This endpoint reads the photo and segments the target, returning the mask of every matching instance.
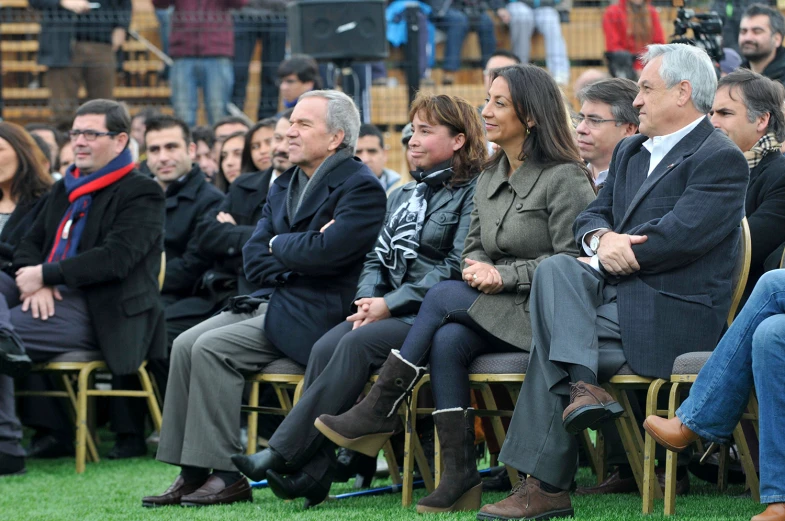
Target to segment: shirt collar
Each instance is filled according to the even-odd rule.
[[[642,144],[652,155],[656,147],[662,156],[666,155],[671,149],[696,127],[707,116],[703,115],[696,120],[679,130],[670,134],[662,136],[656,136],[647,140]]]

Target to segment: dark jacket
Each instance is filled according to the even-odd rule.
[[[172,58],[197,57],[234,57],[234,36],[233,19],[229,10],[242,7],[246,4],[246,0],[153,0],[153,5],[160,9],[174,5],[169,46],[169,54]]]
[[[750,171],[750,180],[746,195],[745,210],[750,228],[752,243],[752,254],[750,270],[747,287],[748,294],[765,270],[764,263],[767,257],[785,242],[785,157],[777,151],[766,155],[757,166]]]
[[[426,292],[434,285],[444,280],[461,278],[460,260],[470,223],[476,179],[453,188],[442,188],[432,196],[428,203],[420,240],[417,259],[408,262],[402,277],[394,278],[390,272],[381,262],[374,247],[367,254],[358,285],[355,299],[367,297],[383,297],[392,316],[412,325]],[[411,198],[417,184],[412,181],[395,191],[388,200],[385,223],[400,206]]]
[[[18,204],[6,223],[0,235],[0,268],[12,277],[15,277],[15,271],[13,261],[14,253],[18,245],[23,237],[32,226],[45,203],[46,199],[46,194],[36,199],[23,203]]]
[[[66,67],[72,62],[72,48],[74,41],[89,41],[110,44],[112,30],[117,27],[128,29],[131,21],[132,0],[102,0],[100,8],[91,10],[84,14],[78,15],[60,6],[59,0],[29,0],[30,7],[41,11],[41,28],[39,36],[39,49],[37,55],[37,63],[53,67]]]
[[[193,294],[197,283],[203,274],[211,265],[210,260],[200,254],[198,247],[198,238],[196,232],[197,225],[204,215],[219,204],[225,196],[216,187],[206,182],[205,176],[198,166],[194,166],[184,179],[170,184],[166,191],[165,247],[166,257],[166,273],[163,287],[161,292],[163,296],[186,297]]]
[[[242,248],[252,235],[262,214],[273,172],[271,168],[264,172],[248,173],[240,176],[231,184],[227,195],[218,207],[208,212],[199,224],[197,231],[199,252],[204,257],[212,261],[212,268],[208,273],[213,271],[223,274],[230,274],[237,278],[237,295],[248,295],[260,288],[248,282],[243,269]],[[219,212],[229,213],[234,218],[236,225],[217,222],[216,217]]]
[[[269,341],[290,358],[305,366],[313,345],[323,334],[346,318],[350,311],[364,257],[375,243],[384,218],[386,199],[385,192],[372,172],[356,158],[349,158],[340,163],[322,179],[303,202],[291,223],[287,215],[287,191],[294,167],[276,179],[270,191],[262,216],[252,236],[243,249],[245,272],[249,282],[273,289],[265,318],[264,333]],[[334,218],[334,223],[321,234],[320,229]],[[275,236],[271,254],[267,244]]]
[[[600,228],[609,228],[618,233],[646,235],[648,240],[632,247],[641,269],[632,275],[611,279],[617,286],[618,313],[624,352],[629,365],[638,375],[670,379],[674,359],[685,352],[713,350],[723,330],[731,300],[731,279],[737,256],[740,234],[740,223],[744,215],[744,197],[749,178],[747,162],[740,150],[723,134],[713,128],[707,117],[701,122],[670,151],[647,178],[649,153],[642,145],[647,136],[637,135],[621,140],[614,152],[606,183],[596,199],[576,220],[574,227],[575,240],[582,250],[584,234]]]
[[[785,85],[785,48],[779,47],[776,51],[775,58],[764,69],[761,74],[766,77],[779,82]],[[750,65],[748,60],[744,59],[741,66],[749,69]]]
[[[92,204],[76,255],[58,262],[46,263],[45,259],[51,250],[58,227],[70,204],[62,180],[54,185],[41,212],[15,252],[14,263],[17,267],[43,264],[44,283],[48,286],[63,285],[83,291],[99,347],[112,372],[119,375],[134,374],[145,357],[165,357],[166,341],[162,308],[158,292],[158,278],[163,248],[164,195],[157,183],[134,171],[111,185],[93,194]]]

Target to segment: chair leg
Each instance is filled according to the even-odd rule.
[[[402,481],[397,462],[395,457],[394,450],[390,441],[388,440],[384,445],[382,450],[387,463],[391,481],[396,485],[401,485]]]
[[[642,510],[644,514],[649,514],[653,512],[654,504],[655,489],[662,494],[655,473],[655,456],[656,443],[652,437],[647,432],[645,435],[644,447],[643,490],[643,505]],[[664,379],[657,379],[650,384],[647,395],[646,410],[646,416],[657,415],[658,406],[657,408],[659,394],[662,387],[666,382]]]
[[[752,499],[758,503],[760,500],[760,495],[759,480],[751,456],[747,440],[740,422],[734,430],[733,437],[737,447],[742,466],[744,470],[748,487],[750,488]]]
[[[665,515],[675,515],[676,488],[676,471],[678,456],[672,451],[666,450],[665,491],[664,511]],[[670,392],[669,399],[668,418],[671,419],[675,416],[681,390],[680,384],[676,382],[672,385]]]
[[[300,399],[303,393],[304,389],[304,378],[302,378],[297,384],[294,391],[292,402],[295,406],[297,403]]]
[[[62,382],[72,406],[71,413],[72,420],[76,423],[76,413],[78,405],[77,397],[71,381],[71,375],[67,374],[62,374]],[[87,452],[86,457],[89,461],[97,463],[100,459],[93,436],[88,428],[86,442],[87,440]]]
[[[728,482],[729,462],[729,453],[730,447],[727,445],[722,445],[719,450],[719,458],[718,479],[717,486],[718,490],[722,492],[726,491]]]
[[[89,379],[93,368],[89,365],[80,370],[78,377],[76,419],[76,472],[79,474],[84,473],[85,469],[87,426],[87,406]]]
[[[144,364],[137,370],[142,389],[145,393],[149,411],[154,429],[160,433],[162,425],[162,415],[159,402],[153,387],[152,380],[147,372]]]
[[[441,477],[443,468],[442,463],[443,465],[441,453],[440,442],[437,429],[434,428],[434,473],[433,477],[434,483],[434,487],[438,487],[440,482]]]
[[[246,454],[251,455],[255,454],[257,450],[258,422],[258,412],[253,410],[248,413],[247,421],[248,439]],[[249,399],[249,407],[258,407],[259,399],[259,390],[260,382],[255,381],[251,383],[251,389]]]

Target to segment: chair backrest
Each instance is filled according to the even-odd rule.
[[[163,286],[165,277],[166,263],[166,256],[165,251],[162,251],[161,256],[161,261],[159,273],[158,277],[159,289],[159,293]]]
[[[741,222],[741,228],[740,245],[732,278],[733,289],[731,306],[728,314],[727,321],[728,327],[732,324],[745,289],[748,278],[751,260],[751,234],[746,216]]]

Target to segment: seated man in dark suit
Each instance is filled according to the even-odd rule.
[[[785,90],[780,83],[745,69],[738,69],[720,80],[714,102],[711,119],[713,125],[729,137],[744,153],[750,168],[750,178],[745,201],[745,210],[750,228],[752,243],[752,256],[746,294],[750,293],[765,270],[764,265],[766,260],[785,240],[785,158],[780,152],[780,147],[785,138],[785,118],[782,109],[785,98]]]
[[[164,284],[161,293],[166,321],[167,355],[176,336],[211,316],[216,310],[216,303],[199,299],[199,281],[210,265],[210,260],[200,254],[195,230],[202,217],[223,200],[224,194],[208,182],[198,165],[194,164],[195,148],[189,128],[182,120],[170,115],[157,115],[146,120],[144,134],[147,166],[165,193],[166,207],[164,245],[166,260]],[[147,408],[143,400],[119,398],[114,406],[129,412],[120,416],[124,419],[112,425],[117,437],[116,445],[108,455],[110,459],[137,457],[148,453],[144,437],[144,419]],[[150,367],[160,389],[165,389],[169,357],[150,361]],[[139,384],[137,379],[131,377],[121,383],[127,387]]]
[[[742,153],[725,135],[715,132],[706,116],[714,97],[717,79],[710,59],[703,50],[683,44],[649,45],[634,104],[640,111],[640,135],[627,138],[616,147],[605,187],[575,222],[574,233],[579,246],[593,256],[576,259],[561,255],[542,261],[535,274],[530,298],[533,338],[530,362],[500,459],[530,477],[506,499],[482,508],[478,519],[556,518],[574,515],[568,491],[577,469],[577,442],[573,435],[587,428],[597,429],[624,411],[599,385],[626,364],[639,375],[669,379],[674,359],[684,352],[713,349],[722,331],[731,300],[731,278],[737,255],[745,191],[750,173]]]
[[[250,486],[231,461],[230,456],[240,451],[240,405],[246,375],[258,372],[271,362],[286,357],[304,365],[316,340],[348,315],[364,257],[373,245],[384,218],[385,194],[371,170],[353,157],[360,125],[358,109],[347,95],[336,91],[313,91],[301,96],[292,114],[287,136],[289,159],[295,166],[274,181],[256,229],[243,249],[244,269],[249,282],[265,288],[250,296],[234,299],[229,310],[183,333],[174,342],[163,424],[157,459],[181,467],[181,472],[163,495],[144,497],[143,506],[171,505],[202,506],[252,500]]]
[[[22,302],[4,313],[0,312],[0,320],[9,320],[32,361],[43,362],[70,351],[98,351],[115,375],[135,374],[142,361],[149,356],[162,356],[165,348],[163,312],[158,293],[158,278],[163,240],[164,195],[155,182],[137,172],[128,149],[130,118],[124,106],[114,101],[97,99],[86,103],[77,110],[70,134],[75,160],[64,179],[55,184],[37,219],[14,253],[17,293],[5,296],[7,302]],[[22,432],[13,410],[13,384],[8,376],[0,376],[0,461],[0,473],[9,473],[10,467],[24,468],[23,452],[19,444]],[[14,374],[14,368],[6,357],[0,357],[0,374]]]

